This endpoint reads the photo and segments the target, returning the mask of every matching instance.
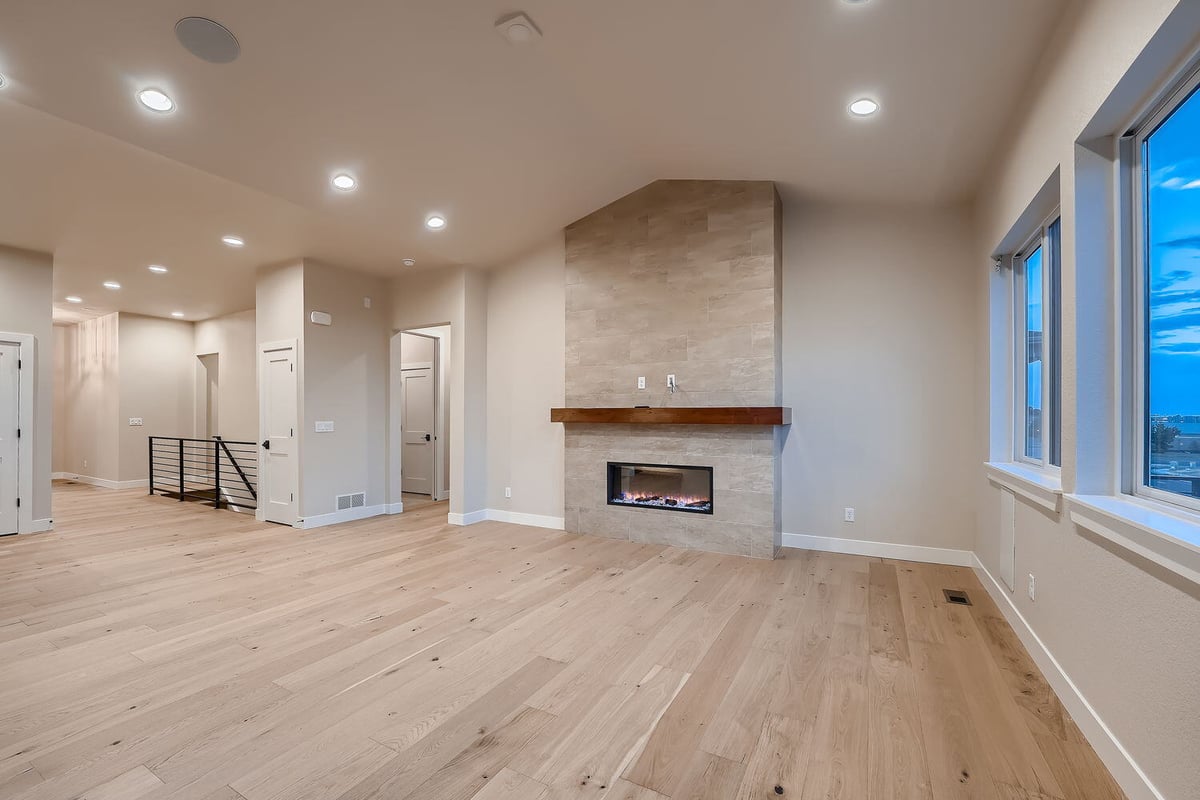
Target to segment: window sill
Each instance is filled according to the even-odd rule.
[[[1125,496],[1089,495],[1067,495],[1071,506],[1070,515],[1072,522],[1193,582],[1200,585],[1200,516],[1191,518],[1170,513],[1151,503]]]
[[[1026,499],[1056,514],[1061,512],[1062,485],[1060,477],[1013,462],[986,462],[984,466],[990,482],[1007,488]]]

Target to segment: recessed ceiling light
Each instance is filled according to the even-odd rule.
[[[444,229],[447,223],[445,218],[438,214],[434,214],[427,217],[425,223],[426,227],[431,230],[440,230]]]
[[[415,265],[415,260],[411,258],[402,258],[402,264],[407,267],[411,267]]]
[[[240,248],[244,246],[245,242],[241,237],[233,235],[226,235],[222,237],[221,241],[228,246],[236,248]]]
[[[541,38],[541,32],[533,21],[526,14],[518,12],[501,18],[496,24],[497,31],[513,45],[524,45],[535,41]]]
[[[166,93],[159,89],[155,88],[147,88],[137,92],[137,98],[142,105],[151,110],[160,113],[166,113],[172,111],[175,107],[175,103]]]
[[[121,288],[121,284],[117,282],[113,281],[106,281],[102,284],[104,288],[112,290],[117,290]]]
[[[850,103],[849,110],[853,115],[863,117],[873,115],[879,108],[879,104],[874,100],[867,98],[862,98]]]
[[[164,266],[155,264],[152,264],[147,267],[153,273],[160,274],[164,274],[168,272],[168,268]]]
[[[339,173],[334,175],[331,181],[332,185],[337,189],[341,191],[351,191],[357,188],[357,180],[351,175],[347,173]]]
[[[77,304],[84,302],[80,296],[66,296],[65,299],[68,303]]]
[[[177,318],[182,318],[186,315],[181,311],[173,311],[170,316]]]

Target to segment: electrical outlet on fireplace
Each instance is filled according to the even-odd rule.
[[[512,496],[512,492],[511,487],[505,487],[505,497],[507,498],[511,498]]]
[[[1028,573],[1028,594],[1030,601],[1036,601],[1036,579],[1034,573]]]
[[[853,523],[855,520],[855,509],[851,507],[845,507],[844,510],[844,521]]]
[[[646,378],[643,376],[639,376],[637,379],[637,388],[640,390],[644,390],[646,387]]]

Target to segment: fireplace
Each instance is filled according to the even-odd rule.
[[[688,466],[608,462],[608,504],[612,505],[713,515],[713,468],[705,466]]]

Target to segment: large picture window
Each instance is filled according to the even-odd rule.
[[[1060,467],[1059,381],[1060,279],[1060,222],[1056,215],[1037,231],[1013,257],[1015,341],[1014,453],[1015,459],[1044,467]]]
[[[1138,242],[1135,276],[1135,382],[1134,467],[1136,492],[1200,508],[1200,98],[1194,78],[1148,121],[1136,137],[1136,157],[1140,160],[1137,222]]]

